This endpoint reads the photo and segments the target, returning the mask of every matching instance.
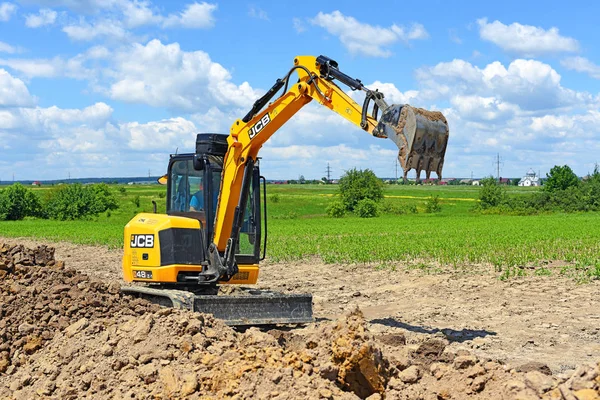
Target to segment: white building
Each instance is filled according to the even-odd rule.
[[[536,174],[531,168],[526,174],[518,183],[518,186],[523,186],[527,187],[534,186],[540,186],[540,182],[539,178]]]

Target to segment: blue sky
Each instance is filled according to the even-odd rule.
[[[385,93],[387,101],[441,110],[450,122],[450,137],[444,170],[445,177],[481,177],[494,173],[493,158],[500,152],[503,176],[520,177],[530,168],[543,174],[556,164],[568,164],[581,176],[589,172],[600,159],[600,59],[597,22],[600,6],[595,2],[581,2],[569,5],[562,1],[527,2],[429,1],[425,7],[409,3],[349,1],[338,4],[306,0],[300,3],[260,1],[207,2],[123,0],[0,0],[0,179],[58,179],[70,177],[135,176],[164,173],[169,153],[193,151],[196,132],[228,132],[232,122],[246,113],[256,99],[289,69],[296,54],[326,55],[338,61],[342,71]],[[325,109],[310,103],[270,140],[261,151],[263,174],[272,179],[321,178],[329,162],[335,178],[351,167],[374,169],[378,176],[394,177],[397,151],[392,141],[374,138]]]

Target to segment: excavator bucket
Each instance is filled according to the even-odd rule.
[[[420,182],[420,174],[422,170],[426,170],[426,179],[430,178],[431,171],[435,171],[439,180],[442,178],[442,171],[449,134],[449,129],[446,119],[440,111],[430,111],[408,105],[391,105],[385,109],[375,131],[376,136],[391,138],[399,148],[398,157],[404,173],[404,180],[406,181],[408,172],[414,168],[417,173],[417,182]]]

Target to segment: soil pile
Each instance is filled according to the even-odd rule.
[[[556,377],[546,375],[549,371],[538,366],[508,371],[499,363],[481,360],[466,352],[453,353],[447,350],[445,340],[437,338],[425,340],[417,346],[406,344],[401,335],[372,335],[360,312],[355,310],[337,321],[320,323],[303,329],[265,331],[254,328],[239,333],[208,315],[157,307],[142,300],[125,297],[120,294],[118,284],[98,282],[65,266],[62,262],[54,260],[54,249],[42,246],[35,249],[0,244],[0,398],[30,399],[35,398],[228,398],[293,398],[488,399],[503,398],[598,399],[599,366],[580,367],[572,376]]]

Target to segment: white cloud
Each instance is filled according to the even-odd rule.
[[[84,41],[90,41],[100,37],[104,37],[122,40],[126,38],[129,34],[123,27],[120,21],[106,19],[95,21],[90,24],[85,19],[81,18],[78,23],[65,26],[62,30],[73,40]]]
[[[561,85],[561,76],[549,65],[539,61],[518,59],[512,62],[506,67],[498,61],[489,64],[482,69],[464,60],[456,59],[450,62],[440,63],[432,67],[419,68],[416,72],[417,80],[425,87],[422,91],[432,98],[449,97],[453,95],[476,95],[484,97],[495,97],[504,102],[514,103],[524,110],[542,110],[585,105],[596,101],[591,95],[567,89]]]
[[[410,29],[395,25],[395,24],[388,28],[384,28],[363,23],[350,16],[345,16],[339,11],[335,11],[329,14],[319,12],[316,17],[311,20],[312,23],[325,29],[331,34],[338,37],[346,49],[352,54],[358,54],[375,57],[388,57],[393,53],[387,48],[399,41],[407,43],[412,40],[423,39],[427,38],[428,34],[424,27],[420,24],[413,24]]]
[[[570,52],[575,52],[579,50],[579,44],[577,40],[569,37],[561,36],[558,29],[554,27],[547,30],[539,27],[517,23],[506,25],[497,20],[489,24],[486,18],[482,18],[477,21],[480,29],[480,37],[497,45],[506,51],[525,56],[531,56],[551,53]]]
[[[123,11],[125,25],[130,28],[134,28],[145,25],[154,24],[159,24],[163,18],[161,15],[155,13],[148,1],[125,1],[122,5],[122,13]]]
[[[451,28],[453,29],[449,29],[448,34],[449,32],[449,37],[451,41],[457,44],[462,44],[462,40],[458,35],[456,29]]]
[[[25,22],[26,26],[32,28],[37,28],[42,26],[54,24],[58,15],[57,12],[50,9],[40,9],[38,14],[27,14]]]
[[[16,13],[17,7],[14,3],[4,2],[0,4],[0,21],[6,22],[9,21],[12,16]]]
[[[304,22],[299,18],[293,18],[293,25],[294,29],[297,33],[301,33],[307,30]]]
[[[266,21],[270,21],[270,20],[267,13],[262,9],[253,5],[252,4],[249,8],[248,14],[250,17]]]
[[[8,107],[31,106],[36,101],[30,94],[24,82],[19,79],[12,76],[6,71],[4,69],[0,69],[0,107]]]
[[[0,52],[8,53],[11,54],[19,52],[19,49],[4,42],[1,42],[0,40]]]
[[[178,14],[172,14],[165,18],[163,24],[165,27],[194,28],[204,29],[213,27],[215,22],[214,15],[213,15],[217,8],[217,5],[204,2],[200,3],[196,2],[192,4],[188,4],[182,12]]]
[[[0,59],[0,65],[8,67],[29,78],[39,77],[44,78],[52,78],[65,76],[76,79],[90,79],[95,72],[83,66],[83,64],[87,58],[81,54],[70,59],[65,60],[60,57],[56,57],[52,59]]]
[[[123,137],[127,138],[127,146],[131,149],[142,151],[169,151],[174,152],[176,148],[182,145],[182,148],[192,150],[195,143],[195,135],[198,131],[194,123],[181,117],[180,117],[145,123],[132,122],[126,123],[120,125],[120,131]]]
[[[585,73],[592,77],[596,79],[600,79],[600,66],[583,57],[571,57],[561,61],[561,63],[565,68],[579,72]]]
[[[494,97],[464,96],[453,96],[450,100],[451,104],[460,114],[464,119],[475,121],[496,121],[501,119],[505,120],[514,117],[520,111],[518,106],[509,103],[503,102]]]
[[[91,14],[96,13],[102,10],[106,10],[111,9],[129,0],[19,0],[22,4],[29,5],[36,5],[42,7],[65,7],[78,13]]]
[[[221,65],[212,61],[207,53],[200,51],[188,52],[182,51],[178,43],[164,45],[158,40],[152,40],[145,45],[137,44],[133,45],[113,54],[112,60],[114,64],[106,69],[112,83],[105,90],[112,98],[128,102],[142,103],[157,107],[175,108],[192,112],[210,108],[211,106],[240,107],[249,107],[259,95],[247,82],[237,85],[232,82],[230,73]]]

